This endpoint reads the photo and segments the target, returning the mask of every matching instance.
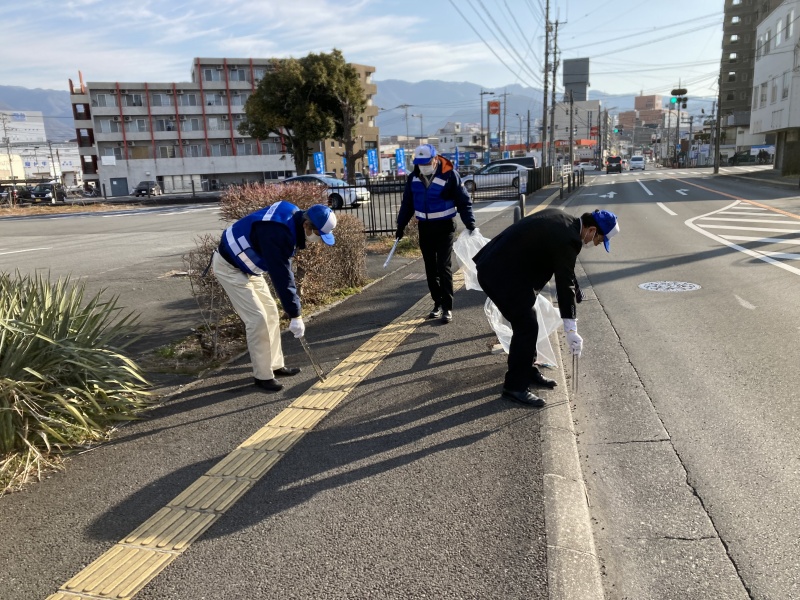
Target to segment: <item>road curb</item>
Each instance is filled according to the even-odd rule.
[[[550,600],[604,600],[604,593],[591,525],[587,492],[584,483],[570,407],[566,375],[560,352],[558,358],[561,375],[559,385],[548,397],[547,407],[542,411],[540,426],[540,439],[542,452],[545,525],[547,553],[548,596]]]

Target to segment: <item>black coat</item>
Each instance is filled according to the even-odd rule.
[[[490,298],[499,298],[519,306],[532,306],[535,301],[535,291],[543,288],[554,275],[561,318],[576,319],[575,282],[574,271],[577,257],[582,247],[580,236],[581,226],[580,218],[572,216],[558,209],[550,208],[524,218],[507,228],[483,247],[473,258],[477,268],[479,280]]]

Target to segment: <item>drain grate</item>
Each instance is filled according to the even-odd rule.
[[[670,281],[656,281],[640,284],[638,287],[644,290],[660,292],[682,292],[693,291],[701,289],[701,286],[697,284],[688,282]]]

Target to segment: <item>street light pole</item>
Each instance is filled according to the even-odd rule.
[[[420,143],[422,143],[422,138],[424,137],[423,130],[423,115],[421,114],[412,114],[411,117],[414,118],[419,118],[420,120]]]
[[[481,155],[480,159],[482,164],[485,164],[485,152],[484,148],[483,125],[483,103],[484,105],[483,96],[486,95],[494,95],[494,92],[486,91],[482,89],[479,93],[480,103],[481,131],[480,129],[480,143]]]
[[[517,116],[519,121],[519,136],[520,144],[522,144],[523,137],[522,128],[522,116],[517,113],[514,115]]]

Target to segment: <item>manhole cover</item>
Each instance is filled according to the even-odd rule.
[[[640,284],[638,287],[645,290],[660,292],[681,292],[694,291],[702,288],[697,284],[688,282],[668,281],[656,281]]]

